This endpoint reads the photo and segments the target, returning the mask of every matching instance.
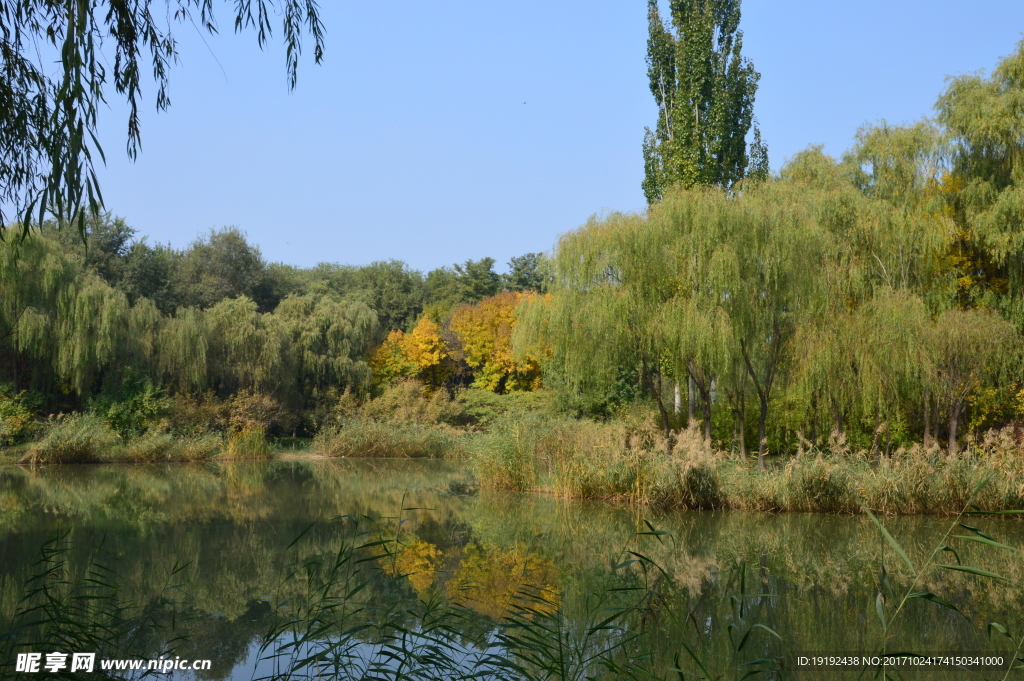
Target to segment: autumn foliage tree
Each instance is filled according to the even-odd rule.
[[[404,378],[416,378],[433,387],[440,387],[446,383],[452,372],[451,352],[442,338],[440,325],[425,315],[420,320],[412,331],[408,333],[398,330],[391,331],[384,342],[372,353],[369,363],[378,382],[388,384]]]
[[[537,359],[528,354],[517,359],[513,351],[512,333],[516,325],[516,309],[523,300],[529,298],[531,294],[507,291],[485,299],[474,305],[463,305],[453,313],[449,328],[457,335],[466,362],[475,372],[474,385],[500,393],[517,390],[531,390],[540,386],[541,372]]]

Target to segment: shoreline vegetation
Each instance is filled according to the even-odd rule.
[[[983,480],[990,480],[972,502],[986,512],[1024,509],[1024,466],[1019,433],[1012,428],[994,429],[968,441],[954,457],[941,444],[900,446],[879,457],[835,434],[817,445],[804,440],[795,455],[769,457],[766,470],[758,470],[757,457],[715,447],[697,420],[665,441],[654,409],[635,406],[605,420],[574,418],[555,409],[547,391],[498,396],[485,391],[467,390],[453,398],[443,391],[432,392],[418,381],[405,381],[362,403],[350,395],[341,397],[314,438],[274,439],[253,420],[235,417],[236,430],[197,427],[172,429],[168,421],[141,434],[121,436],[103,419],[91,413],[55,417],[41,428],[41,437],[8,453],[7,461],[28,464],[195,462],[228,459],[258,459],[278,456],[340,458],[430,458],[462,461],[478,488],[550,495],[568,499],[595,499],[664,508],[857,514],[866,507],[885,515],[946,515],[959,513]]]

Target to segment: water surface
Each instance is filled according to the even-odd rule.
[[[502,618],[524,582],[540,591],[572,621],[584,622],[596,598],[614,588],[643,583],[638,564],[616,570],[635,551],[657,563],[656,586],[667,577],[677,587],[661,589],[640,622],[668,667],[678,652],[684,669],[696,669],[681,644],[685,643],[727,678],[740,678],[739,665],[758,658],[790,659],[803,651],[874,653],[882,643],[875,598],[888,579],[895,593],[910,583],[906,568],[870,521],[863,517],[655,511],[611,504],[571,502],[539,496],[475,493],[463,464],[412,460],[299,460],[205,465],[7,467],[0,469],[0,631],[7,631],[47,539],[64,535],[69,573],[81,572],[91,558],[110,566],[123,595],[141,605],[172,591],[193,635],[179,654],[214,661],[207,679],[248,679],[269,669],[255,660],[259,642],[281,613],[287,568],[313,556],[329,556],[360,527],[373,527],[395,541],[390,563],[379,561],[387,572],[408,575],[372,598],[414,602],[435,597],[459,599],[473,617],[470,626],[487,628]],[[1017,632],[1024,622],[1020,589],[949,570],[925,575],[915,590],[939,594],[963,613],[916,598],[895,625],[889,648],[935,652],[1009,650],[999,636],[989,639],[986,624],[998,620]],[[950,527],[950,518],[907,518],[884,521],[918,567]],[[951,538],[958,559],[1020,582],[1024,565],[1019,555]],[[966,523],[1017,547],[1024,545],[1021,523],[976,518]],[[905,679],[1003,678],[1001,673],[933,672],[905,673]],[[737,653],[738,636],[758,622],[778,633],[782,641],[757,628]],[[857,678],[856,674],[816,672],[795,678]],[[942,552],[942,562],[956,562],[951,552]]]

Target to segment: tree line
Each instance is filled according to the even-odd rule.
[[[88,222],[84,241],[77,233],[47,225],[25,240],[0,245],[0,384],[9,395],[34,394],[36,406],[44,412],[87,408],[103,397],[140,389],[189,394],[210,393],[222,399],[244,392],[270,396],[301,425],[303,415],[342,390],[365,392],[373,389],[372,353],[390,337],[411,333],[426,320],[435,319],[445,326],[460,309],[501,293],[514,297],[542,286],[544,262],[539,253],[513,258],[505,275],[494,271],[495,259],[485,258],[421,273],[396,260],[360,266],[327,264],[306,269],[268,262],[237,228],[212,230],[184,249],[150,244],[120,219],[99,215]],[[462,354],[458,334],[448,338],[444,384],[470,383],[485,364]],[[481,333],[462,329],[477,360],[482,358],[470,337]],[[391,375],[405,377],[400,368]]]

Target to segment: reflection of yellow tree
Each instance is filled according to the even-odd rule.
[[[470,545],[466,549],[455,578],[448,583],[448,596],[451,600],[465,605],[479,613],[500,620],[511,608],[526,607],[548,614],[558,609],[561,598],[556,586],[556,572],[552,561],[528,552],[520,545],[507,550],[488,546]],[[517,597],[524,597],[518,602]]]
[[[434,545],[419,539],[415,539],[410,542],[401,544],[394,558],[386,557],[381,559],[385,571],[392,576],[407,575],[416,592],[422,594],[433,584],[437,568],[442,557],[442,552]]]

